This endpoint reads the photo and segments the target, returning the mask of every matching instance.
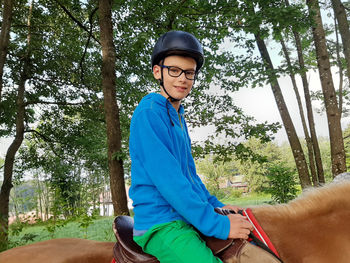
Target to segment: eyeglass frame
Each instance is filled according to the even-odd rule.
[[[182,74],[183,73],[185,74],[185,78],[189,80],[195,80],[195,79],[197,75],[197,71],[195,70],[184,70],[179,67],[175,66],[170,66],[162,65],[158,65],[162,68],[167,68],[168,70],[168,75],[172,77],[180,77]],[[180,70],[181,70],[181,72],[178,76],[174,76],[169,73],[171,68],[176,68]],[[187,77],[187,75],[189,71],[194,71],[194,75],[193,79]]]

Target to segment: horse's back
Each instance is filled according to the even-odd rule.
[[[113,257],[113,242],[104,242],[72,238],[66,238],[62,239],[54,239],[14,248],[0,253],[0,263],[18,263],[18,262],[35,263],[39,262],[46,263],[96,263],[110,263]]]

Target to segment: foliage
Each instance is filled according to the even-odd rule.
[[[24,228],[29,226],[28,222],[25,220],[17,220],[11,224],[9,228],[9,235],[12,236],[16,237],[20,236]],[[8,245],[8,248],[25,245],[26,243],[34,241],[34,240],[38,235],[39,234],[31,233],[24,233],[19,239],[15,241],[10,241]]]
[[[270,167],[280,166],[285,168],[290,171],[295,171],[295,162],[290,147],[287,143],[284,143],[280,146],[274,143],[266,143],[262,144],[258,139],[251,139],[243,143],[253,151],[255,155],[260,157],[258,162],[254,159],[241,160],[233,157],[233,161],[223,163],[221,162],[215,162],[215,156],[206,156],[206,158],[198,160],[196,162],[198,173],[204,176],[203,180],[211,193],[222,199],[226,199],[229,194],[219,187],[220,181],[223,188],[225,185],[226,180],[232,179],[235,174],[243,175],[244,181],[248,186],[250,192],[264,192],[267,187],[269,187],[269,180],[267,176]],[[326,138],[319,138],[319,143],[326,180],[328,182],[332,180],[330,156],[330,149],[329,140]],[[304,151],[306,151],[306,145],[304,140],[301,141]],[[347,142],[345,138],[345,144]]]
[[[10,206],[10,210],[15,212],[16,216],[19,213],[23,213],[35,210],[35,209],[37,205],[36,201],[34,197],[34,188],[31,181],[22,183],[21,181],[15,180],[13,189],[11,192],[10,199],[11,201]]]
[[[190,95],[184,102],[190,130],[197,127],[211,126],[214,130],[203,142],[194,142],[192,149],[195,156],[204,160],[198,160],[198,172],[204,175],[209,189],[220,197],[236,197],[240,192],[226,192],[218,186],[219,182],[237,173],[244,175],[251,191],[261,191],[267,183],[267,168],[283,162],[284,167],[294,168],[295,164],[289,148],[271,143],[274,133],[282,126],[277,123],[259,123],[235,105],[234,92],[242,88],[264,86],[271,72],[267,71],[257,54],[253,35],[259,27],[263,38],[272,50],[278,49],[278,41],[284,33],[291,49],[293,63],[297,61],[290,29],[292,25],[301,34],[307,70],[315,67],[315,52],[311,40],[310,21],[304,2],[295,0],[289,8],[281,1],[272,0],[236,1],[211,1],[193,0],[187,1],[130,0],[113,2],[114,38],[117,54],[116,70],[117,74],[116,90],[122,129],[122,152],[116,153],[114,157],[124,159],[126,174],[130,174],[130,162],[128,156],[128,139],[130,122],[133,110],[144,95],[159,89],[150,72],[149,60],[155,40],[164,32],[175,29],[189,31],[196,35],[204,45],[206,62]],[[106,128],[104,118],[100,73],[101,60],[100,47],[98,42],[97,1],[59,1],[71,13],[68,15],[56,1],[39,0],[34,2],[31,26],[30,72],[25,94],[26,113],[25,124],[25,140],[16,159],[16,180],[19,184],[25,177],[34,178],[35,185],[32,202],[42,204],[38,210],[47,214],[52,213],[58,221],[49,221],[50,233],[57,233],[61,218],[69,218],[73,215],[83,215],[89,206],[97,207],[99,195],[108,181]],[[27,48],[29,1],[19,0],[15,8],[8,58],[5,67],[3,96],[0,102],[0,136],[13,136],[15,129],[17,88],[23,67],[23,58]],[[329,140],[324,140],[320,142],[326,178],[331,179]],[[288,71],[283,60],[275,68],[277,76],[284,76]],[[16,191],[13,195],[17,202],[30,206],[30,200],[20,199]],[[86,230],[90,219],[86,218]],[[295,68],[296,73],[301,69]]]
[[[22,231],[25,225],[26,224],[20,221],[17,221],[12,224],[11,225],[11,226],[9,230],[11,235],[16,236],[18,236]]]
[[[326,181],[327,182],[329,182],[333,180],[333,178],[331,168],[330,146],[330,142],[328,138],[323,137],[319,137],[318,140],[319,145],[321,154],[323,168]],[[295,163],[290,147],[287,143],[283,143],[280,147],[281,153],[281,161],[284,165],[284,166],[288,167],[292,169],[295,167]],[[307,149],[306,143],[304,139],[300,139],[304,152],[305,150],[306,153]],[[348,152],[347,148],[345,152]]]
[[[269,186],[265,188],[265,192],[271,194],[272,200],[278,203],[286,203],[293,199],[297,196],[297,184],[295,178],[295,171],[281,165],[276,165],[268,168],[267,174],[266,175],[269,180]]]
[[[68,222],[68,220],[58,219],[54,217],[51,217],[46,223],[45,227],[47,231],[48,231],[51,238],[51,239],[55,238],[55,233],[59,228],[63,228]]]
[[[225,185],[226,181],[229,180],[232,175],[233,168],[229,163],[219,162],[214,162],[214,157],[208,155],[204,160],[197,161],[197,165],[198,173],[204,177],[203,180],[207,188],[212,194],[220,197],[224,193],[220,193],[220,185]]]
[[[344,143],[345,150],[346,154],[346,159],[347,167],[348,171],[350,167],[350,125],[348,125],[345,129],[343,133]]]
[[[93,222],[96,218],[97,213],[98,215],[98,210],[95,210],[94,212],[93,210],[91,214],[85,213],[83,213],[78,217],[79,227],[83,229],[84,233],[84,238],[87,238],[88,230],[88,228]]]
[[[53,234],[55,238],[83,238],[87,235],[89,239],[103,241],[116,241],[112,229],[113,217],[96,217],[87,229],[87,233],[82,233],[82,229],[79,225],[79,219],[69,220],[67,222],[63,227],[56,228],[54,234]],[[52,238],[52,234],[48,231],[46,225],[51,223],[45,222],[42,222],[31,225],[26,224],[21,232],[16,236],[9,234],[10,241],[11,247],[47,240]],[[24,244],[25,240],[30,238],[28,237],[33,237],[33,240],[28,240]]]
[[[31,46],[30,75],[26,87],[25,99],[26,103],[26,125],[25,141],[20,150],[16,165],[17,180],[22,180],[24,174],[34,176],[39,170],[50,191],[51,209],[59,202],[64,207],[63,216],[68,216],[75,213],[76,207],[84,205],[90,200],[83,200],[83,195],[96,200],[96,196],[108,179],[106,130],[104,117],[100,75],[101,55],[98,40],[97,7],[96,2],[67,1],[61,2],[66,11],[56,2],[42,0],[33,2],[33,14],[31,20]],[[159,90],[149,69],[149,57],[155,40],[163,33],[172,29],[186,30],[196,35],[205,46],[206,63],[189,98],[185,102],[190,128],[212,124],[216,127],[215,132],[204,141],[193,146],[195,156],[203,156],[209,153],[215,154],[216,158],[227,161],[234,151],[243,158],[253,157],[255,153],[237,141],[255,136],[264,141],[269,141],[280,126],[278,124],[258,123],[251,117],[244,114],[234,103],[231,93],[254,78],[254,66],[259,66],[259,61],[251,58],[252,47],[248,49],[249,56],[240,57],[232,50],[220,51],[221,46],[231,34],[228,27],[232,27],[231,17],[240,12],[236,3],[208,3],[204,1],[187,1],[181,4],[175,0],[165,4],[161,1],[116,1],[114,5],[113,19],[117,25],[114,29],[117,58],[116,66],[117,78],[116,88],[122,129],[122,152],[116,154],[125,162],[126,174],[129,174],[128,145],[129,126],[132,113],[137,104],[146,93]],[[12,31],[7,64],[3,97],[1,102],[0,135],[13,135],[15,130],[16,102],[16,90],[22,65],[20,62],[26,49],[28,26],[13,26]],[[24,25],[28,17],[29,4],[24,0],[15,8],[14,25]],[[86,182],[89,182],[92,190],[89,194],[84,190]],[[225,143],[220,143],[212,138],[226,137]],[[80,22],[90,33],[78,25],[76,21]]]
[[[243,190],[231,188],[226,188],[228,189],[223,189],[224,195],[223,197],[219,198],[220,199],[224,198],[227,199],[235,200],[241,198],[243,194]]]
[[[18,246],[22,246],[28,244],[29,242],[33,242],[36,237],[38,236],[37,234],[27,233],[26,233],[17,241],[10,241],[8,245],[8,249],[13,248]]]
[[[250,148],[255,154],[260,156],[260,162],[254,160],[250,160],[242,161],[237,158],[234,160],[234,164],[237,169],[239,174],[244,175],[244,180],[248,185],[250,191],[257,192],[261,192],[266,185],[267,180],[266,175],[267,168],[280,160],[281,152],[279,148],[276,144],[272,143],[268,143],[262,144],[259,140],[255,139],[250,139],[249,141],[245,142],[246,146]]]

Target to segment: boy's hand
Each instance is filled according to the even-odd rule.
[[[246,217],[239,214],[231,214],[227,215],[230,221],[230,230],[228,238],[235,239],[239,238],[244,239],[248,239],[248,236],[253,229],[254,229],[252,224],[246,219]]]
[[[223,207],[221,208],[224,209],[232,210],[236,213],[238,213],[239,210],[243,210],[243,208],[233,205],[226,205]]]

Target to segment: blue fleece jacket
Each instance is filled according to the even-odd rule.
[[[230,223],[228,217],[214,213],[214,208],[225,206],[214,196],[210,195],[203,183],[196,173],[195,164],[191,152],[191,144],[184,116],[184,110],[181,105],[178,113],[168,100],[159,94],[151,93],[143,98],[134,112],[131,122],[130,133],[130,143],[129,147],[131,159],[131,185],[129,194],[133,202],[135,217],[134,232],[142,232],[157,224],[178,220],[182,220],[192,225],[205,235],[212,236],[222,239],[227,239],[230,227]]]

